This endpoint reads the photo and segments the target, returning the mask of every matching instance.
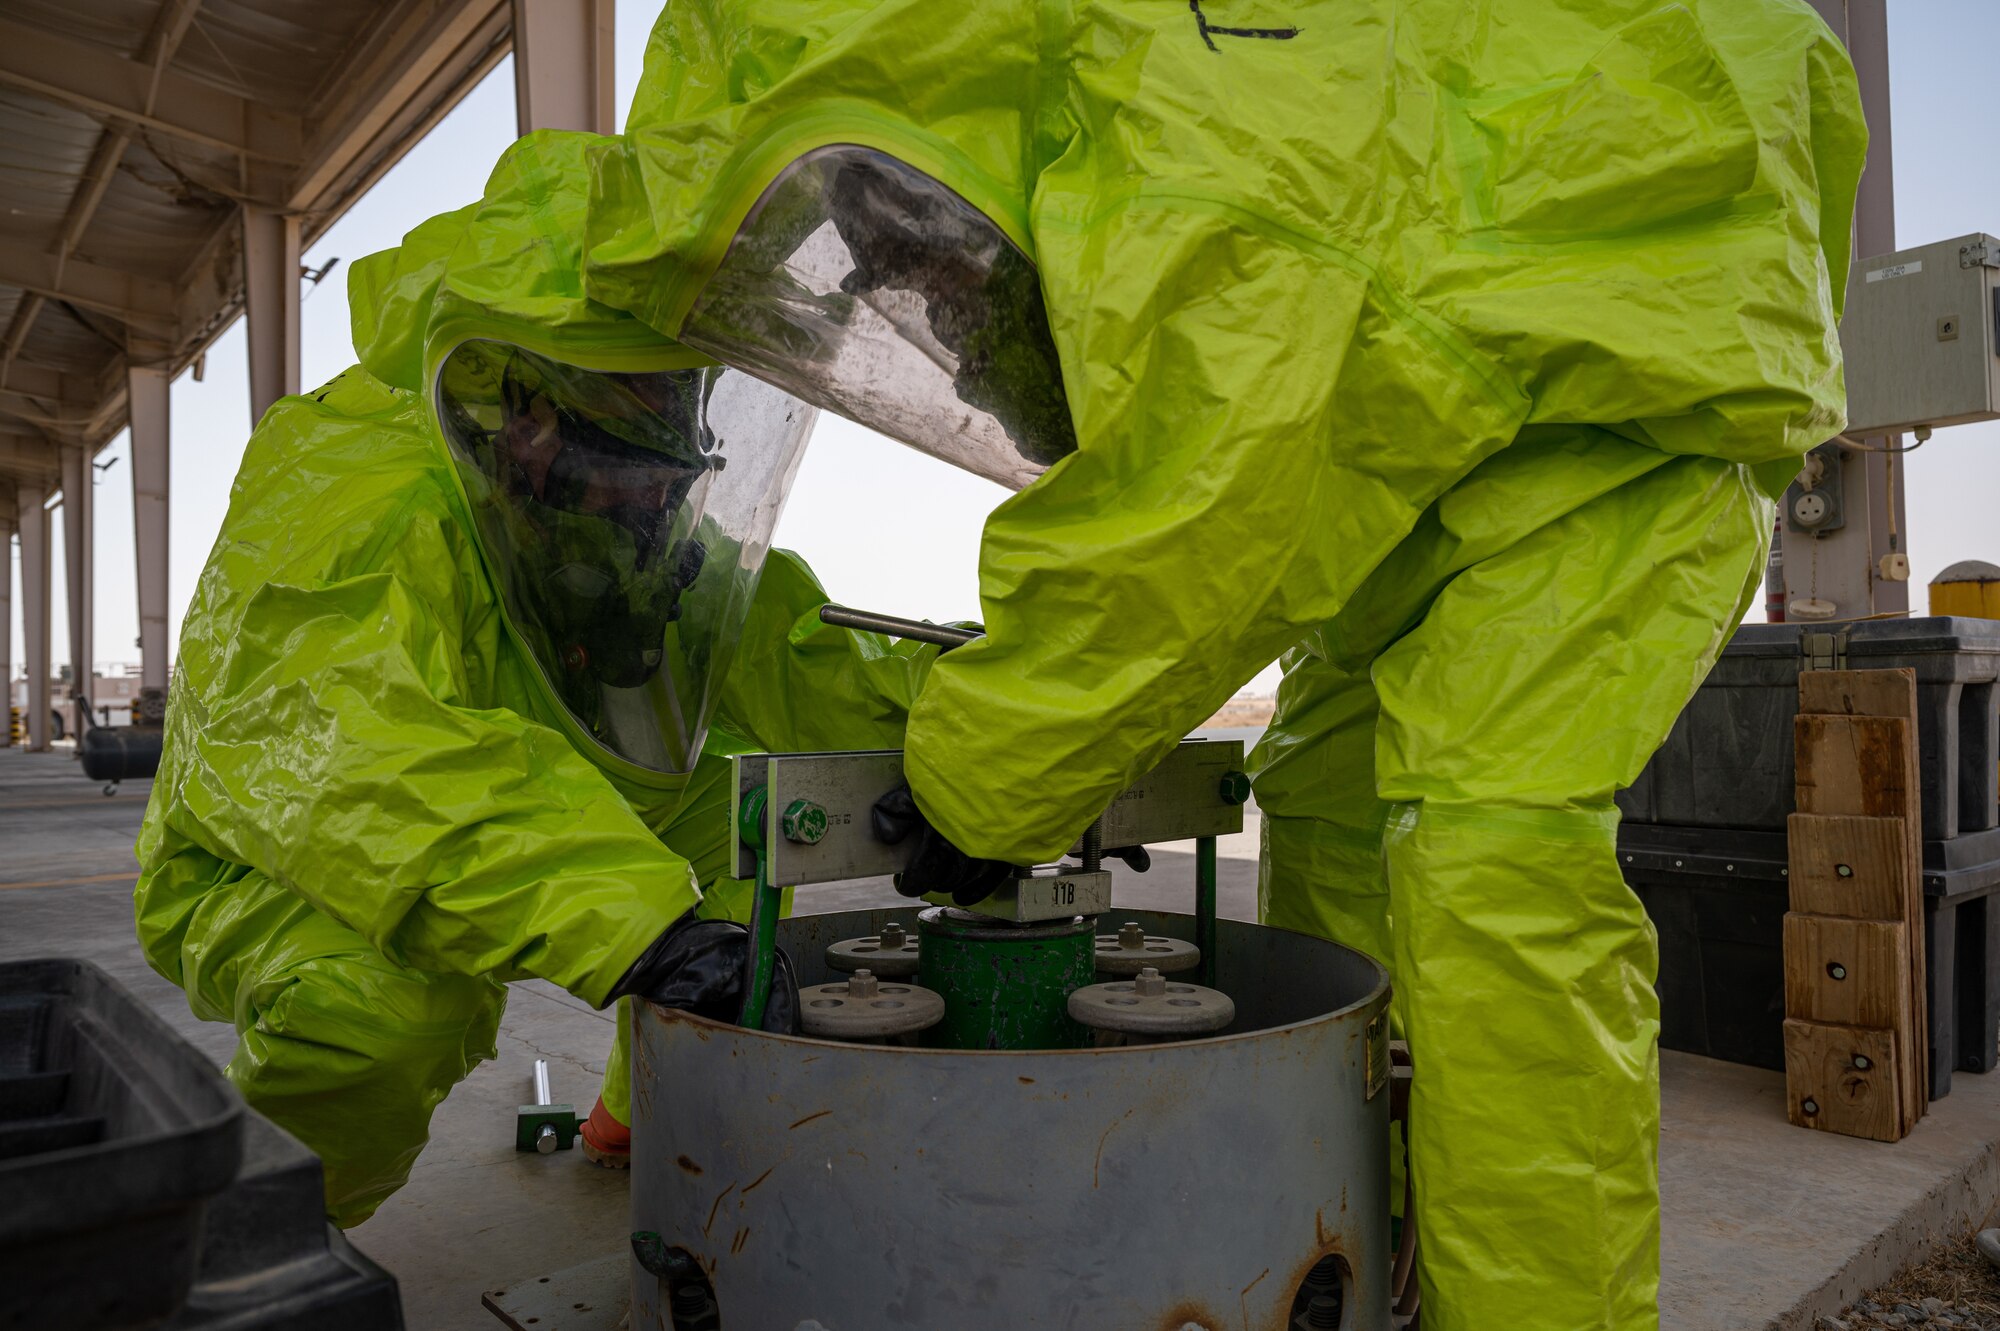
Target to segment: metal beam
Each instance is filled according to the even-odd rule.
[[[24,496],[29,483],[43,487],[44,495],[55,487],[60,473],[57,447],[40,438],[16,434],[0,435],[0,474],[19,478]]]
[[[169,580],[169,374],[161,368],[133,367],[128,371],[132,476],[142,679],[142,690],[160,689],[162,704],[167,681]]]
[[[0,19],[0,85],[12,86],[84,112],[107,123],[127,125],[260,161],[288,163],[299,162],[304,136],[303,121],[163,67],[158,70],[99,46],[65,37],[27,24]]]
[[[1904,459],[1888,453],[1844,448],[1842,506],[1847,518],[1844,528],[1822,535],[1794,531],[1781,511],[1784,564],[1788,608],[1807,598],[1833,603],[1835,618],[1846,619],[1910,610],[1909,582],[1884,576],[1884,556],[1908,551],[1903,484]],[[1871,257],[1896,250],[1886,0],[1811,0],[1815,8],[1847,48],[1856,71],[1869,139],[1867,159],[1857,198],[1852,244],[1855,258]],[[1900,445],[1902,436],[1885,436],[1869,441],[1874,449]]]
[[[300,337],[301,271],[299,218],[246,206],[243,210],[243,255],[249,343],[251,417],[252,428],[275,401],[299,391],[301,370]]]
[[[541,129],[573,130],[608,135],[615,131],[614,76],[615,0],[512,0],[518,131],[523,135]]]
[[[114,173],[122,162],[132,135],[122,123],[103,131],[83,174],[71,196],[59,234],[55,271],[59,281],[67,257],[74,251],[95,216]],[[142,114],[151,115],[156,107],[160,81],[194,17],[201,0],[170,0],[156,17],[141,52],[142,61],[150,70],[150,78],[139,107]]]
[[[29,752],[47,751],[50,738],[50,646],[52,574],[50,557],[49,520],[44,507],[47,495],[43,486],[24,484],[18,490],[24,637],[24,660],[28,675],[27,711]]]
[[[303,237],[309,242],[372,185],[506,55],[511,27],[507,0],[441,0],[438,4],[405,4],[338,68],[312,123],[322,128],[303,148],[304,167],[293,177],[284,209],[307,216]]]
[[[145,327],[171,331],[174,326],[177,301],[172,283],[75,259],[65,262],[30,245],[0,239],[0,282],[50,299],[61,300]]]
[[[70,699],[72,704],[73,734],[79,737],[95,717],[93,698],[94,621],[94,502],[95,474],[90,451],[80,445],[65,445],[61,450],[68,619],[72,672]]]
[[[13,423],[25,424],[46,435],[93,438],[110,425],[122,403],[116,399],[82,403],[72,400],[59,399],[53,402],[9,389],[0,389],[0,427]]]
[[[12,381],[19,352],[41,311],[45,297],[31,292],[23,292],[18,302],[4,338],[0,338],[0,388]]]
[[[13,695],[11,586],[13,579],[14,518],[9,494],[9,510],[0,516],[0,748],[10,747],[12,743],[12,727],[5,713],[12,706]]]

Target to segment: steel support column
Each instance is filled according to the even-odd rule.
[[[612,134],[615,124],[614,48],[615,0],[512,0],[514,35],[513,50],[519,132],[524,135],[540,128]]]
[[[0,517],[0,699],[4,699],[3,707],[11,707],[13,702],[14,678],[12,659],[12,583],[13,579],[15,520],[12,513]],[[12,727],[8,717],[0,714],[0,748],[10,747],[12,743]]]
[[[164,369],[134,366],[128,370],[128,384],[141,670],[141,705],[135,708],[135,721],[150,702],[154,708],[163,708],[168,675],[169,533],[169,376]]]
[[[47,751],[50,740],[50,648],[52,569],[50,555],[49,518],[44,506],[49,495],[40,484],[23,483],[18,489],[19,529],[21,552],[24,658],[28,679],[27,701],[28,751]]]
[[[298,393],[300,386],[301,237],[298,217],[244,205],[242,212],[243,252],[253,427],[279,398]]]
[[[1884,576],[1883,557],[1909,551],[1901,457],[1886,452],[1844,449],[1842,508],[1847,520],[1842,529],[1820,536],[1791,531],[1788,521],[1781,535],[1788,607],[1807,597],[1834,603],[1836,619],[1847,619],[1910,609],[1909,582]],[[1852,247],[1856,259],[1885,254],[1896,249],[1889,71],[1887,0],[1811,0],[1816,9],[1846,45],[1855,66],[1869,137],[1867,164],[1859,186]],[[1903,445],[1902,436],[1880,436],[1865,441],[1873,451]]]
[[[72,677],[69,698],[72,703],[72,734],[78,738],[95,718],[93,690],[94,548],[94,501],[95,473],[89,448],[79,445],[63,445],[61,452],[67,606]]]

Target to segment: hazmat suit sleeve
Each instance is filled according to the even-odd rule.
[[[507,649],[473,549],[433,471],[398,471],[397,432],[356,409],[389,396],[358,374],[323,415],[313,397],[285,399],[258,430],[232,512],[188,620],[168,740],[174,784],[154,797],[174,829],[220,858],[263,871],[399,963],[428,971],[547,979],[600,1006],[635,957],[698,897],[686,861],[665,848],[598,770],[555,729],[484,699],[522,691],[494,685],[495,674],[524,669]],[[344,435],[371,438],[377,467],[337,478],[303,510],[281,493],[313,470],[302,441],[336,456]],[[263,520],[264,513],[302,529],[303,551]],[[360,423],[321,428],[336,406]]]
[[[968,854],[1025,863],[1053,858],[1125,787],[1245,682],[1343,604],[1384,532],[1407,532],[1440,484],[1509,440],[1524,409],[1518,394],[1403,311],[1386,308],[1364,276],[1215,212],[1131,208],[1103,222],[1092,236],[1044,238],[1044,275],[1085,268],[1131,275],[1091,292],[1051,294],[1064,361],[1080,450],[993,511],[984,528],[979,575],[987,638],[950,654],[933,673],[911,716],[906,769],[923,812]],[[1145,253],[1187,256],[1178,270],[1138,261]],[[1412,450],[1405,433],[1437,440],[1431,451]],[[996,773],[1008,773],[1005,801],[993,799]],[[1089,264],[1056,250],[1088,245]]]

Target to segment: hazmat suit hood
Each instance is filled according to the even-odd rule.
[[[618,775],[643,780],[685,775],[696,761],[747,616],[771,537],[816,412],[752,376],[734,372],[580,293],[582,177],[576,169],[587,135],[541,134],[524,139],[503,158],[480,202],[417,227],[400,248],[361,261],[350,279],[357,351],[372,373],[423,395],[434,432],[460,488],[511,628],[538,669],[551,709],[587,753]]]

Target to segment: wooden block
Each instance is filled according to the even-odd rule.
[[[1916,696],[1914,671],[1908,668],[1838,671],[1802,671],[1799,676],[1799,712],[1910,718],[1916,715]]]
[[[1897,1070],[1905,1061],[1896,1032],[1890,1030],[1817,1023],[1788,1018],[1784,1025],[1788,1117],[1794,1125],[1886,1142],[1899,1140],[1909,1129],[1904,1110],[1905,1099],[1896,1084]]]
[[[1783,920],[1786,1016],[1825,1023],[1906,1030],[1910,1010],[1908,980],[1909,958],[1906,926],[1900,921],[1866,921],[1792,913]]]
[[[1907,816],[1916,798],[1908,756],[1911,722],[1897,718],[1828,715],[1801,713],[1794,722],[1797,811],[1832,816]]]
[[[1801,763],[1796,805],[1803,814],[1896,816],[1905,822],[1905,891],[1902,916],[1912,951],[1907,964],[1909,1020],[1897,1045],[1907,1068],[1898,1079],[1905,1102],[1905,1123],[1914,1126],[1928,1102],[1927,975],[1921,883],[1921,824],[1919,758],[1916,740],[1916,694],[1914,670],[1901,669],[1804,672],[1799,676],[1800,723],[1795,726],[1795,754]],[[1904,728],[1901,738],[1862,719],[1880,717]]]
[[[1918,887],[1910,882],[1906,838],[1908,820],[1898,817],[1837,817],[1799,813],[1789,819],[1789,885],[1791,910],[1808,914],[1908,922],[1907,900]]]

